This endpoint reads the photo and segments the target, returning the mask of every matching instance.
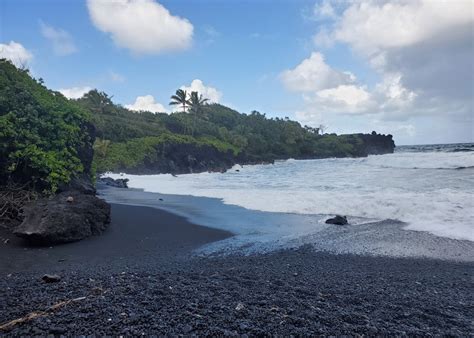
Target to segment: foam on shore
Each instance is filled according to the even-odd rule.
[[[474,152],[443,152],[415,153],[406,152],[386,155],[352,159],[331,159],[296,161],[279,161],[272,165],[261,165],[236,167],[223,174],[217,173],[206,173],[182,175],[175,177],[171,175],[123,175],[128,178],[130,187],[142,189],[149,192],[219,198],[225,203],[244,207],[251,210],[319,215],[343,214],[348,216],[351,223],[356,224],[369,221],[397,220],[406,223],[405,229],[428,232],[434,235],[453,239],[474,241],[474,226],[472,222],[474,218]],[[123,177],[119,174],[108,174],[114,178]],[[461,171],[457,168],[468,168]]]

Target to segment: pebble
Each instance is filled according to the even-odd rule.
[[[158,264],[155,256],[135,262],[131,260],[116,260],[108,265],[97,263],[86,265],[84,269],[70,268],[69,264],[58,264],[62,282],[48,287],[37,281],[37,274],[16,273],[7,278],[0,278],[0,290],[4,291],[0,300],[0,318],[11,320],[32,312],[42,310],[61,301],[87,296],[85,300],[64,306],[43,318],[16,326],[10,331],[1,333],[13,336],[50,335],[108,335],[112,336],[149,335],[187,335],[208,336],[239,335],[258,336],[273,335],[292,336],[347,335],[399,335],[470,336],[472,313],[467,304],[473,304],[472,280],[464,274],[473,272],[473,264],[455,263],[430,260],[398,259],[317,253],[302,249],[258,256],[180,259]],[[415,282],[422,282],[423,289]],[[444,291],[435,294],[434,289]]]

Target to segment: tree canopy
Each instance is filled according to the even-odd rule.
[[[136,149],[139,143],[145,145],[138,152],[143,162],[164,143],[175,142],[179,139],[189,143],[207,143],[226,150],[231,149],[236,156],[250,162],[255,162],[291,158],[310,158],[360,156],[362,152],[361,146],[362,142],[356,135],[344,135],[338,136],[334,134],[319,135],[319,129],[301,125],[287,118],[267,118],[265,114],[255,111],[248,114],[242,114],[228,107],[216,103],[208,104],[204,97],[195,91],[188,97],[184,90],[178,90],[173,97],[179,98],[180,106],[186,96],[186,106],[192,109],[167,114],[163,113],[133,112],[112,102],[107,94],[93,90],[77,101],[82,106],[92,112],[98,139],[95,149],[101,149],[100,153],[96,151],[98,171],[126,169],[129,162],[125,157],[132,156],[124,149],[130,149],[132,143]],[[172,138],[164,137],[171,134]],[[105,148],[105,141],[109,142]]]
[[[89,174],[89,163],[80,159],[88,147],[92,146],[93,136],[90,132],[93,127],[89,124],[90,116],[88,111],[74,102],[67,99],[60,93],[47,89],[42,83],[41,79],[37,80],[33,79],[27,70],[16,68],[11,62],[0,58],[0,186],[11,180],[18,184],[28,183],[35,189],[43,191],[55,191],[59,185],[69,182],[71,178],[82,173]]]

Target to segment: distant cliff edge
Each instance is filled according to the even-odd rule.
[[[379,155],[384,154],[393,153],[395,148],[395,143],[392,135],[388,134],[389,135],[378,134],[374,131],[370,134],[356,134],[361,138],[363,142],[364,154],[365,156],[370,155]]]

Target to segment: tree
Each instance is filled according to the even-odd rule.
[[[194,132],[196,128],[198,118],[203,117],[205,117],[205,113],[204,115],[202,108],[204,105],[208,100],[209,99],[205,98],[197,92],[193,91],[190,95],[190,99],[188,101],[190,108],[189,112],[192,116],[193,120],[191,135],[194,135]]]
[[[100,139],[96,139],[93,148],[96,154],[104,158],[106,157],[108,148],[109,148],[111,142],[109,141],[111,140]]]
[[[190,107],[191,107],[190,111],[195,115],[201,115],[202,111],[202,106],[210,100],[208,99],[203,97],[202,95],[195,91],[193,91],[190,96],[189,103]]]
[[[318,135],[320,130],[319,128],[314,128],[310,126],[306,125],[305,124],[304,128],[307,132]]]
[[[175,95],[170,96],[172,101],[168,104],[171,105],[181,105],[183,109],[183,112],[186,112],[187,106],[189,105],[188,96],[186,91],[182,89],[177,89]]]
[[[49,90],[31,77],[26,71],[16,68],[11,62],[0,58],[0,187],[9,182],[13,182],[21,186],[26,186],[38,192],[54,193],[61,184],[66,184],[73,178],[79,175],[90,175],[90,151],[95,137],[90,123],[91,117],[88,111],[78,105],[75,101],[71,101],[53,91]]]

